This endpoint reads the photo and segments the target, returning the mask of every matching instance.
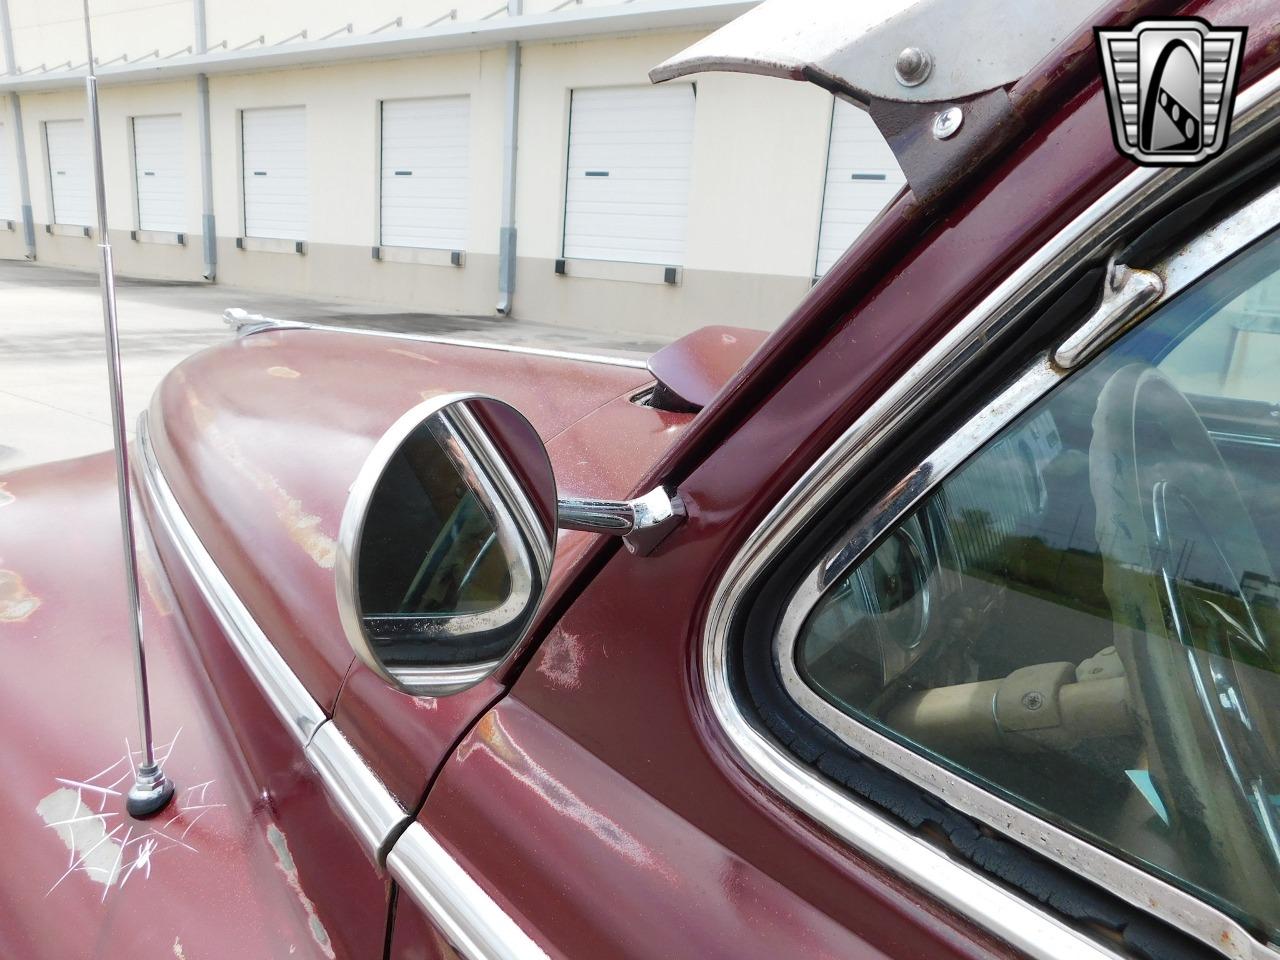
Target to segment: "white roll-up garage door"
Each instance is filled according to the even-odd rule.
[[[0,220],[13,221],[18,220],[18,190],[16,182],[15,162],[15,147],[9,132],[9,127],[0,121]]]
[[[847,249],[901,187],[905,179],[886,142],[865,112],[843,101],[836,101],[832,125],[816,270],[817,277],[823,275]]]
[[[84,122],[80,120],[46,121],[45,130],[53,206],[53,223],[88,227],[92,218],[92,180],[90,169],[87,136]]]
[[[440,98],[386,101],[382,104],[381,183],[381,244],[395,246],[465,250],[467,243],[469,184],[469,97]]]
[[[182,117],[177,115],[133,117],[133,131],[138,211],[138,225],[140,230],[185,233],[187,228],[184,212],[185,188]]]
[[[584,89],[572,92],[563,255],[572,258],[682,265],[685,249],[695,106],[694,88],[686,83],[666,86]]]
[[[245,236],[294,240],[306,240],[308,221],[306,126],[305,109],[301,107],[247,109],[242,112],[243,164]]]

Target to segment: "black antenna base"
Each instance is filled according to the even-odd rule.
[[[135,783],[128,792],[126,802],[126,809],[129,815],[136,819],[143,819],[152,816],[166,807],[174,795],[175,784],[163,774],[158,765],[152,764],[143,764],[138,767]]]

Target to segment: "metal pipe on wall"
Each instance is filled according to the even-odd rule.
[[[36,246],[33,214],[31,202],[20,96],[16,92],[10,94],[12,120],[14,131],[14,143],[26,256],[28,260],[36,260]],[[16,76],[18,72],[7,0],[0,0],[0,34],[3,38],[3,47],[8,73]]]
[[[203,277],[209,281],[215,281],[217,272],[217,247],[216,224],[213,201],[211,130],[208,75],[200,72],[196,77],[197,103],[196,120],[199,134],[202,201]],[[207,26],[205,0],[194,0],[195,36],[194,48],[197,55],[208,53]]]
[[[507,48],[503,144],[503,175],[502,216],[499,246],[499,301],[496,308],[499,315],[508,316],[512,313],[516,276],[517,236],[515,219],[516,165],[518,145],[518,131],[521,55],[520,42],[509,42]],[[508,0],[507,9],[509,18],[522,15],[522,0]]]

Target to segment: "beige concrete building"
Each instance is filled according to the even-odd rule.
[[[125,275],[220,282],[256,289],[382,301],[419,311],[487,315],[497,310],[535,321],[675,335],[710,322],[771,328],[780,321],[902,182],[887,148],[866,117],[812,86],[727,74],[654,88],[648,69],[753,5],[742,0],[281,0],[91,0],[94,52],[100,83],[108,214],[118,269]],[[84,83],[86,52],[80,0],[0,0],[0,256],[88,268],[96,263]]]

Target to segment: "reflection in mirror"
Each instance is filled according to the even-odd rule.
[[[339,604],[348,636],[361,659],[384,678],[406,691],[439,695],[466,687],[488,675],[525,634],[547,583],[555,538],[556,505],[554,477],[542,442],[529,422],[509,405],[486,397],[453,395],[426,402],[403,416],[375,446],[351,491],[342,526],[337,577]]]

